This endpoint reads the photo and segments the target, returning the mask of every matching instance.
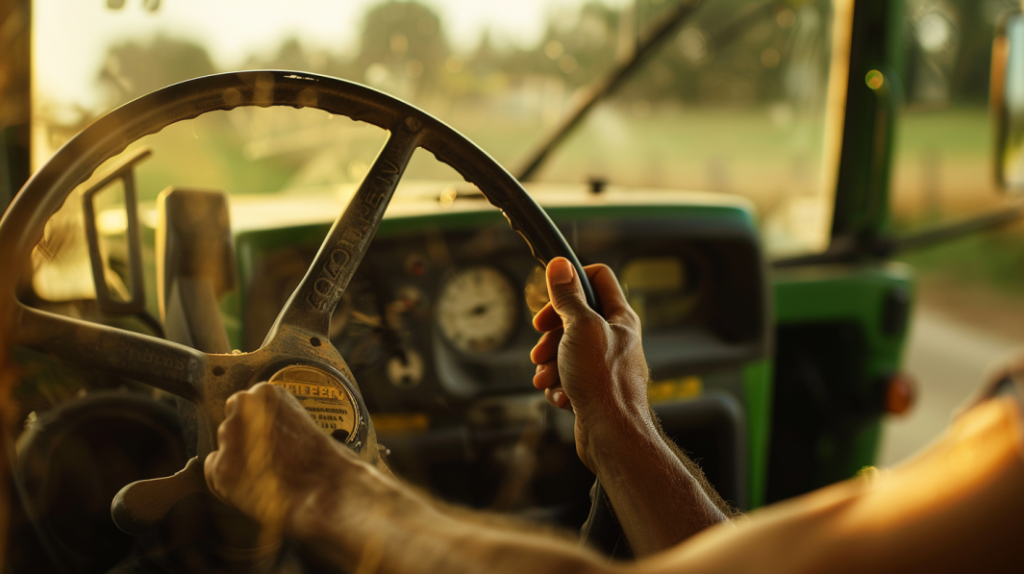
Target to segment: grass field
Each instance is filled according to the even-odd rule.
[[[904,114],[898,125],[891,186],[893,213],[902,222],[960,214],[998,205],[1003,199],[995,186],[991,168],[993,140],[990,117],[984,107],[966,107],[914,114]]]
[[[733,192],[752,198],[764,214],[784,197],[817,194],[821,188],[821,144],[823,127],[819,118],[795,116],[790,109],[766,107],[741,110],[675,107],[638,110],[624,106],[607,105],[600,108],[551,158],[539,177],[543,180],[577,183],[596,176],[617,184]],[[359,180],[385,138],[383,131],[317,111],[251,109],[212,114],[168,128],[139,142],[157,152],[138,172],[142,200],[150,200],[169,185],[225,190],[231,193],[270,193],[282,190],[327,189]],[[1005,200],[993,186],[990,168],[991,124],[985,108],[957,108],[935,112],[903,115],[898,128],[892,178],[892,203],[895,228],[902,233],[997,206]],[[986,286],[1008,295],[1024,294],[1024,229],[1014,229],[966,239],[904,256],[930,281]],[[473,105],[441,107],[432,111],[475,141],[512,171],[552,126],[538,115],[510,105],[503,109]],[[420,179],[452,179],[454,172],[420,152],[407,170],[408,177]]]
[[[744,110],[693,108],[654,109],[639,113],[624,107],[604,106],[557,150],[539,176],[543,181],[582,182],[593,176],[626,185],[733,192],[757,198],[768,198],[795,193],[813,193],[819,186],[821,126],[817,118],[797,118],[791,112],[757,108]],[[336,171],[321,169],[321,183],[350,183],[359,172],[347,169],[354,163],[371,161],[384,134],[341,117],[330,119],[323,112],[255,109],[209,115],[171,127],[140,142],[153,148],[157,154],[139,173],[147,196],[172,180],[183,185],[200,185],[246,193],[274,191],[295,183],[319,155],[330,152]],[[552,127],[535,114],[467,105],[437,114],[513,171]],[[417,178],[449,177],[449,169],[419,159],[409,167],[409,176]]]
[[[894,221],[897,232],[906,233],[931,225],[962,218],[1003,205],[1008,198],[995,187],[992,171],[992,139],[991,120],[986,109],[978,107],[906,115],[902,118],[893,167],[892,193]],[[1013,325],[999,317],[1021,315],[1007,312],[1024,300],[1024,226],[1019,224],[997,231],[975,235],[899,256],[918,270],[924,300],[966,319],[979,319],[1009,334]],[[1024,330],[1017,329],[1016,334],[1024,335]]]

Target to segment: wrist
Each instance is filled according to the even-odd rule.
[[[392,524],[425,509],[425,503],[390,474],[383,473],[376,467],[358,458],[344,446],[337,445],[337,456],[331,456],[325,462],[323,475],[329,479],[317,481],[294,508],[286,533],[290,538],[318,547],[329,548],[333,554],[349,559],[355,558],[363,551],[369,530],[382,526],[381,520]]]
[[[642,448],[647,449],[662,441],[648,404],[644,401],[641,405],[635,402],[629,405],[622,405],[612,408],[604,409],[600,412],[589,413],[580,424],[589,460],[588,466],[596,473],[616,460],[623,460],[623,454]]]
[[[312,540],[323,537],[332,531],[344,527],[359,511],[358,502],[372,499],[375,476],[381,474],[346,447],[329,439],[320,452],[320,467],[308,477],[302,490],[294,493],[292,508],[285,519],[285,528],[287,536],[300,540]]]
[[[344,511],[346,490],[342,486],[345,482],[346,469],[337,463],[336,457],[328,456],[324,463],[323,470],[310,480],[302,491],[296,494],[291,508],[285,518],[285,532],[287,536],[302,541],[310,541],[322,536],[330,527],[337,516],[344,516]]]

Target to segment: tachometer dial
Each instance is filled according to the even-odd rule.
[[[440,330],[446,340],[454,347],[463,352],[487,352],[498,348],[507,342],[515,330],[518,307],[516,292],[508,278],[495,268],[488,266],[476,266],[459,270],[444,283],[437,301],[437,319]]]

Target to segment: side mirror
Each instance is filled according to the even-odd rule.
[[[1014,12],[1005,16],[997,27],[992,50],[990,94],[990,108],[995,121],[994,130],[996,135],[994,161],[994,173],[997,184],[1005,191],[1020,193],[1024,192],[1024,13]]]

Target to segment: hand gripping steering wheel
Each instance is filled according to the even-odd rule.
[[[328,400],[347,397],[352,408],[353,430],[344,440],[365,460],[375,464],[378,456],[375,433],[355,379],[342,356],[329,342],[329,321],[368,248],[414,149],[422,146],[478,187],[490,203],[502,210],[511,225],[529,243],[535,257],[545,264],[557,255],[569,258],[581,278],[588,302],[596,309],[594,294],[578,260],[550,218],[504,168],[461,134],[425,112],[384,93],[336,78],[291,71],[252,71],[211,75],[168,86],[126,104],[100,118],[68,142],[27,182],[0,222],[0,326],[8,332],[12,343],[56,355],[69,363],[144,382],[189,401],[197,407],[198,457],[173,477],[133,484],[121,491],[113,507],[114,522],[127,531],[141,531],[163,516],[168,508],[190,490],[204,489],[201,461],[216,447],[216,429],[224,418],[224,402],[232,394],[296,368]],[[64,317],[25,306],[15,296],[21,270],[29,269],[31,251],[43,235],[45,222],[62,206],[68,195],[103,163],[140,138],[177,122],[218,110],[228,110],[243,106],[314,108],[378,126],[391,134],[350,202],[333,225],[306,274],[277,317],[261,348],[249,354],[209,354],[166,340]]]

